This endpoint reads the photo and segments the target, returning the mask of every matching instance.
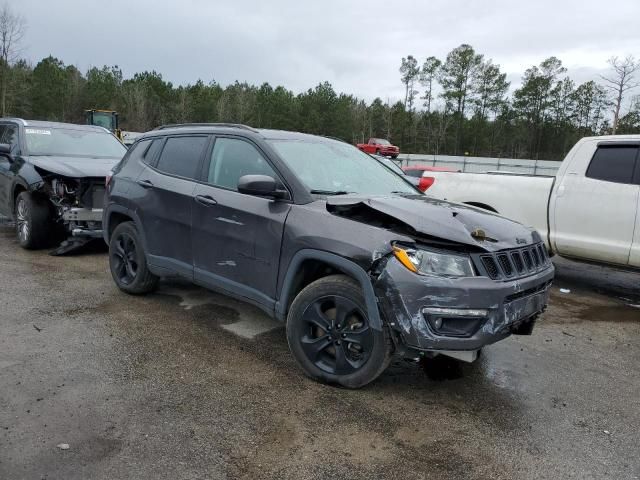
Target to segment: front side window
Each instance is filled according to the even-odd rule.
[[[274,140],[268,141],[289,167],[308,188],[311,193],[325,194],[350,193],[360,193],[370,195],[388,195],[393,193],[410,194],[417,194],[416,190],[403,179],[378,162],[377,160],[348,144],[336,141],[324,140]]]
[[[9,144],[11,147],[12,152],[15,152],[18,146],[18,127],[10,124],[3,126],[3,131],[0,137],[0,143]]]
[[[191,179],[198,179],[200,170],[200,163],[203,151],[208,141],[208,136],[182,136],[168,138],[157,163],[156,168],[161,171],[168,174]]]
[[[270,165],[256,148],[248,142],[242,140],[231,138],[218,138],[215,142],[210,163],[207,181],[213,185],[234,190],[237,190],[239,178],[245,175],[266,175],[278,179],[278,177]]]
[[[586,172],[586,177],[611,182],[627,184],[632,183],[638,148],[637,146],[622,146],[599,146],[596,151]]]
[[[102,131],[86,130],[69,128],[49,127],[25,127],[25,134],[27,154],[34,156],[60,156],[102,158],[122,158],[127,150],[112,134]]]

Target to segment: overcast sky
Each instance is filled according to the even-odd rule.
[[[9,5],[26,19],[28,29],[24,42],[24,55],[34,63],[50,54],[85,71],[91,66],[120,65],[126,78],[139,71],[156,70],[174,84],[194,83],[199,77],[207,82],[213,79],[224,85],[237,80],[258,84],[266,81],[299,92],[327,80],[338,90],[371,100],[377,96],[394,101],[404,96],[398,70],[401,58],[411,53],[421,62],[430,54],[443,59],[452,48],[467,43],[502,67],[515,87],[526,68],[552,55],[562,60],[572,78],[578,82],[594,79],[607,68],[606,60],[611,56],[640,55],[640,0],[535,0],[531,1],[497,0],[352,1],[324,0],[235,0],[231,1],[197,0],[8,0]]]

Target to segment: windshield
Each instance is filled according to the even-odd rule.
[[[388,140],[382,139],[374,139],[374,141],[376,144],[385,145],[390,145],[390,142]]]
[[[27,155],[74,156],[104,158],[122,158],[127,150],[114,136],[106,132],[93,131],[67,128],[25,128]]]
[[[395,193],[417,194],[416,190],[404,180],[370,156],[350,145],[335,141],[312,141],[306,140],[273,140],[269,142],[293,172],[302,180],[312,193],[325,194],[355,193],[373,195],[387,195]]]
[[[92,124],[94,125],[101,126],[109,130],[113,130],[113,115],[110,113],[94,112],[92,118]]]

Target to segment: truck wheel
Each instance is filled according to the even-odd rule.
[[[290,349],[303,371],[310,377],[316,380],[349,388],[359,388],[375,380],[389,365],[392,349],[392,342],[386,327],[381,330],[374,329],[370,324],[366,312],[366,304],[359,284],[351,278],[344,275],[332,275],[320,279],[310,284],[299,293],[292,304],[287,317],[287,337]]]
[[[21,247],[27,249],[34,249],[43,248],[51,244],[55,233],[51,207],[47,199],[36,196],[31,193],[25,191],[18,194],[16,200],[15,209],[16,231],[17,239]]]
[[[157,286],[159,278],[149,271],[146,260],[146,256],[138,233],[134,223],[129,221],[118,225],[111,236],[109,244],[109,263],[111,274],[118,288],[127,293],[137,295],[152,292]]]

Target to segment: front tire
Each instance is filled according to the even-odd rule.
[[[145,253],[136,227],[133,222],[129,221],[118,225],[111,236],[109,244],[109,265],[112,276],[119,289],[129,294],[138,295],[152,292],[157,286],[159,278],[148,270]]]
[[[359,388],[375,380],[388,366],[391,358],[392,344],[386,326],[379,330],[370,325],[363,293],[358,283],[350,277],[343,275],[332,275],[320,279],[307,286],[297,295],[290,308],[287,319],[287,337],[290,349],[298,363],[307,375],[316,380],[349,388]]]
[[[27,249],[37,249],[46,247],[50,245],[54,239],[55,234],[54,223],[52,217],[52,209],[47,199],[37,196],[25,191],[17,195],[15,206],[16,233],[17,239],[21,247]]]

